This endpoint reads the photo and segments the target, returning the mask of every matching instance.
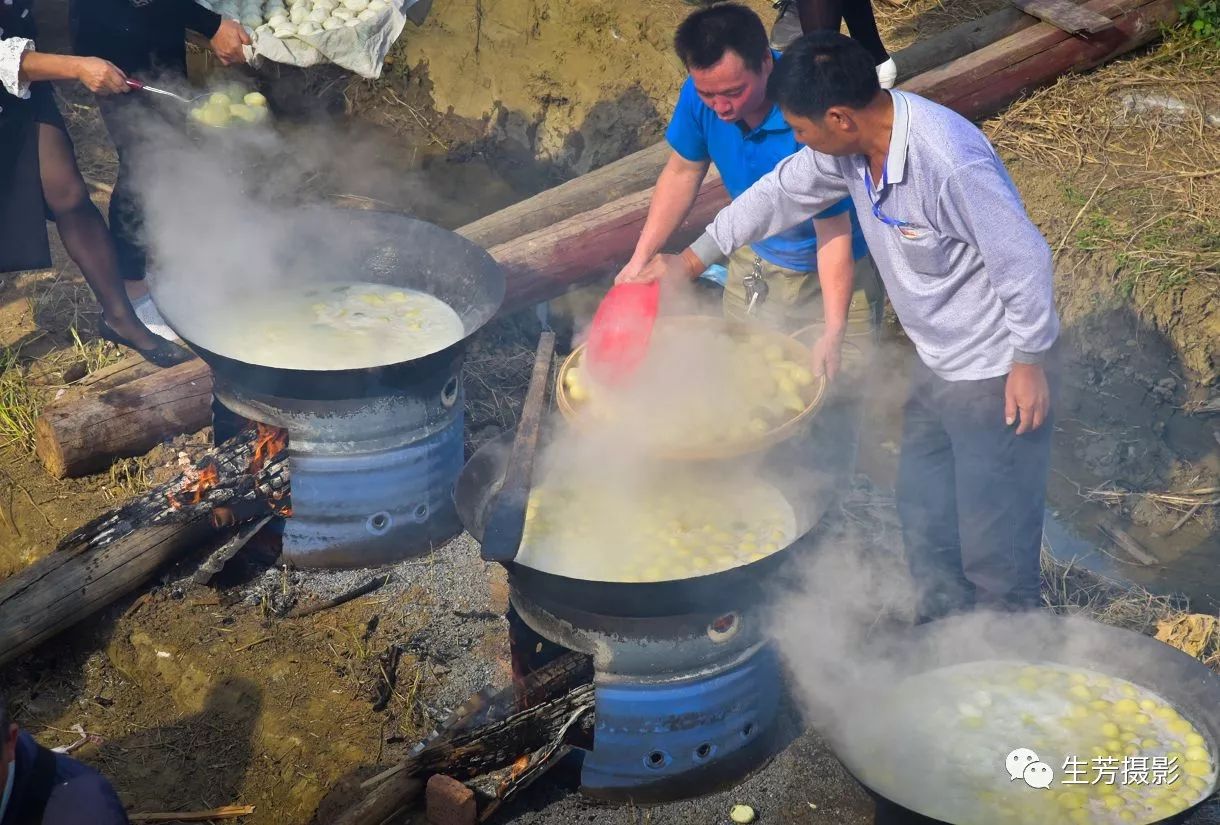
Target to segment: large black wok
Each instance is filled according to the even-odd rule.
[[[894,664],[886,670],[904,677],[952,665],[1000,659],[1081,667],[1129,681],[1161,695],[1193,723],[1207,741],[1214,759],[1220,738],[1220,679],[1198,660],[1148,636],[1078,618],[1039,612],[1018,617],[962,616],[930,623],[908,632],[888,637],[884,648],[873,652],[877,660]],[[910,806],[901,789],[906,784],[900,776],[895,786],[863,758],[870,744],[841,733],[852,728],[850,718],[823,732],[837,756],[851,774],[880,800],[878,823],[943,823]],[[868,702],[858,702],[848,713],[868,714]],[[1183,822],[1192,808],[1159,822]],[[997,762],[997,775],[1002,777],[1002,761]],[[842,722],[843,707],[834,710]],[[946,825],[975,825],[955,822]]]
[[[318,206],[296,210],[286,232],[291,241],[278,240],[287,258],[276,265],[281,272],[274,285],[287,291],[326,281],[358,280],[418,290],[442,299],[462,317],[465,338],[443,350],[412,361],[341,370],[299,370],[251,363],[240,350],[221,352],[199,343],[207,338],[208,321],[239,301],[249,300],[249,286],[269,273],[217,273],[214,281],[188,289],[170,277],[153,282],[154,300],[167,323],[212,368],[218,379],[251,391],[281,397],[314,400],[352,399],[381,394],[388,389],[412,387],[437,372],[437,367],[460,356],[469,337],[496,314],[505,295],[505,278],[497,263],[484,249],[454,233],[431,224],[394,213]],[[303,334],[300,346],[308,349],[311,341]],[[274,318],[275,306],[267,306],[268,319]],[[256,340],[260,330],[250,329],[251,340]]]
[[[802,484],[800,497],[790,491],[791,480],[797,476],[796,471],[778,463],[762,476],[786,494],[797,513],[798,541],[760,560],[718,573],[671,581],[635,583],[592,581],[543,572],[517,562],[505,563],[515,588],[542,604],[558,604],[592,614],[628,618],[675,616],[756,604],[774,584],[776,573],[791,562],[795,550],[806,542],[828,506],[831,494],[825,489],[819,491],[809,484]],[[456,508],[466,530],[480,541],[486,523],[488,504],[502,482],[515,434],[509,431],[484,445],[474,454],[463,469],[455,489]],[[833,483],[834,476],[827,474],[822,482],[828,487]],[[547,447],[544,439],[539,449]]]

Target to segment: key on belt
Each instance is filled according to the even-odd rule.
[[[769,291],[769,287],[763,275],[761,258],[756,255],[751,272],[744,276],[743,283],[748,304],[747,309],[747,314],[752,314],[757,305],[765,302]]]

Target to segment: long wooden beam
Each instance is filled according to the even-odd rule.
[[[608,202],[653,186],[671,151],[667,143],[661,142],[626,156],[618,160],[479,219],[458,229],[457,233],[486,248],[502,244],[571,217],[597,208]]]
[[[1032,26],[1038,23],[1037,19],[1012,6],[1006,7],[979,19],[965,22],[931,37],[917,41],[892,55],[898,68],[898,80],[902,82]]]
[[[1169,0],[1092,0],[1085,7],[1111,18],[1114,25],[1094,35],[1071,35],[1047,23],[1039,23],[943,66],[929,71],[903,85],[904,89],[929,97],[975,120],[993,114],[1021,95],[1048,84],[1064,74],[1085,71],[1155,40],[1164,26],[1177,20],[1177,4]]]

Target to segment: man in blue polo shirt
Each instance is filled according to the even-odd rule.
[[[737,4],[720,4],[691,14],[677,29],[674,47],[691,74],[682,88],[666,137],[674,151],[659,178],[646,222],[631,260],[619,274],[618,282],[637,280],[640,270],[660,251],[688,214],[711,163],[715,164],[731,197],[737,197],[800,147],[777,106],[766,95],[767,82],[778,56],[770,50],[765,26],[754,12]],[[875,322],[881,302],[880,284],[848,197],[812,218],[739,250],[730,257],[723,303],[727,318],[744,318],[753,299],[752,316],[788,332],[822,319],[823,298],[828,312],[849,302],[849,314],[858,321]],[[856,292],[835,293],[835,284],[851,284],[854,266]]]

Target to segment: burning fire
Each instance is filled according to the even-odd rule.
[[[532,758],[528,755],[523,755],[516,760],[511,767],[510,772],[510,781],[519,778],[528,768]]]
[[[218,469],[214,461],[209,461],[196,471],[197,476],[179,491],[169,493],[168,498],[170,504],[175,510],[185,506],[197,504],[201,501],[208,490],[215,486],[219,479]]]
[[[212,459],[208,459],[200,467],[187,469],[185,485],[179,490],[168,494],[169,505],[175,509],[200,503],[209,490],[216,486],[220,480],[218,464]],[[287,447],[288,439],[287,431],[258,422],[256,426],[255,442],[251,460],[246,471],[248,475],[254,476],[271,460]],[[291,506],[279,503],[283,497],[282,493],[271,502],[272,510],[278,515],[291,516]]]
[[[497,791],[497,799],[503,799],[507,793],[529,768],[531,763],[531,756],[528,754],[520,756],[511,766],[508,775],[502,778],[498,784]]]
[[[252,459],[248,471],[251,475],[258,473],[269,459],[273,458],[287,447],[288,441],[287,430],[256,422],[256,440]]]

